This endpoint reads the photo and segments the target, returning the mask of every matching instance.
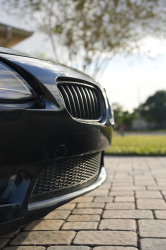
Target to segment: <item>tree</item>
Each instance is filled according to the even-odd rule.
[[[132,51],[139,49],[138,43],[141,38],[148,35],[154,35],[158,37],[164,34],[165,28],[165,8],[166,0],[3,0],[3,4],[1,8],[8,10],[12,13],[17,15],[21,14],[25,18],[26,15],[35,24],[37,29],[46,34],[51,43],[54,55],[54,59],[62,63],[70,63],[70,65],[83,70],[94,76],[101,74],[106,68],[109,62],[116,53],[132,53]]]
[[[123,124],[127,127],[131,127],[133,122],[135,118],[135,113],[129,113],[128,111],[124,111],[123,114]]]
[[[148,98],[145,103],[141,105],[139,109],[142,117],[148,122],[152,123],[156,123],[158,126],[159,127],[163,127],[166,123],[166,91],[162,90],[160,91],[158,91],[153,95]]]
[[[121,125],[125,125],[128,128],[132,126],[133,121],[135,118],[135,114],[133,113],[129,113],[128,111],[124,111],[123,108],[123,107],[116,103],[113,103],[112,106],[114,114],[115,124],[116,128],[118,128],[119,129]]]
[[[114,114],[115,126],[118,127],[120,126],[118,125],[122,123],[123,110],[122,106],[121,106],[117,103],[113,103],[112,106],[113,112]]]

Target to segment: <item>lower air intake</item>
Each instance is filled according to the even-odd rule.
[[[58,160],[46,167],[40,175],[35,185],[30,199],[30,203],[36,202],[49,199],[70,193],[79,190],[88,186],[95,182],[97,179],[100,171],[101,159],[101,153],[95,153],[90,155],[78,156],[66,159]]]

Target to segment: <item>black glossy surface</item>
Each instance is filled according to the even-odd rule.
[[[17,231],[22,224],[23,222],[23,218],[19,218],[17,219],[11,220],[7,222],[1,223],[0,224],[0,236],[5,234]]]
[[[4,111],[0,110],[0,134],[1,138],[0,143],[0,167],[6,166],[10,166],[14,164],[23,164],[57,158],[61,157],[61,153],[58,149],[62,144],[65,149],[63,156],[68,157],[82,154],[102,151],[108,147],[109,147],[112,131],[109,126],[102,125],[88,124],[83,122],[79,122],[71,118],[65,109],[60,111],[55,109],[43,110],[35,110],[16,110]],[[45,101],[46,106],[51,104]]]
[[[71,157],[98,152],[102,151],[109,147],[112,136],[112,130],[109,113],[109,108],[106,96],[101,86],[89,77],[76,70],[58,64],[43,60],[33,58],[26,55],[22,56],[0,53],[0,60],[7,64],[19,73],[35,91],[37,95],[36,100],[30,102],[7,104],[0,104],[0,228],[7,227],[5,222],[9,222],[24,217],[26,213],[30,196],[36,181],[39,175],[45,167],[53,161],[66,157]],[[56,84],[56,79],[60,76],[64,76],[70,79],[76,79],[99,87],[105,101],[105,107],[103,111],[103,115],[100,121],[89,121],[74,119],[67,111],[61,99],[59,91]]]
[[[29,203],[32,203],[44,200],[53,198],[74,192],[84,188],[90,185],[96,181],[98,177],[99,173],[101,169],[101,152],[97,153],[78,156],[57,160],[50,164],[43,170],[38,179],[35,185],[31,195]]]
[[[101,92],[100,92],[94,87],[87,84],[79,84],[75,82],[67,82],[69,81],[64,82],[60,82],[60,84],[58,80],[58,89],[59,89],[61,93],[66,107],[69,112],[72,116],[73,117],[81,119],[92,120],[100,121],[101,118],[103,114],[103,110],[104,102],[102,101],[102,97]]]
[[[24,224],[28,223],[37,218],[38,219],[45,216],[46,215],[51,211],[57,207],[62,205],[80,196],[92,191],[93,190],[102,185],[102,184],[106,179],[107,176],[106,171],[104,167],[102,167],[98,178],[94,183],[87,187],[78,191],[76,191],[67,195],[60,196],[53,199],[51,199],[39,202],[34,203],[30,203],[28,206],[28,212],[25,217],[23,223]]]

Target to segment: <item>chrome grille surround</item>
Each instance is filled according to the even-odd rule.
[[[58,82],[57,86],[61,94],[64,103],[66,108],[71,115],[72,117],[80,119],[97,121],[102,120],[104,103],[101,92],[98,88],[93,85],[71,81],[58,81]]]

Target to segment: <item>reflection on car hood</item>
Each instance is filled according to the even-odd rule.
[[[44,66],[44,69],[48,62],[49,64],[49,66],[47,66],[50,70],[56,72],[57,76],[65,75],[71,77],[76,77],[92,82],[98,85],[98,83],[91,77],[83,72],[71,67],[65,65],[54,61],[50,59],[42,58],[25,53],[17,50],[0,47],[0,54],[3,58],[5,56],[2,54],[6,54],[13,55],[13,56],[11,59],[14,58],[18,60],[14,60],[16,64],[16,61],[21,62],[21,61],[28,64],[36,64],[39,68],[41,65],[41,69]],[[37,59],[39,61],[36,63],[38,64],[34,63],[33,59]],[[23,58],[19,59],[18,57],[13,57],[15,56],[20,56]],[[9,59],[10,60],[9,56],[8,58],[6,56],[6,59]],[[30,58],[28,59],[30,60],[26,60],[25,58]],[[64,74],[65,71],[68,74]],[[31,57],[32,59],[31,61],[30,59]],[[12,61],[14,62],[13,59]],[[41,64],[40,62],[41,60]],[[45,61],[46,63],[44,63]],[[45,66],[43,65],[45,64]]]

